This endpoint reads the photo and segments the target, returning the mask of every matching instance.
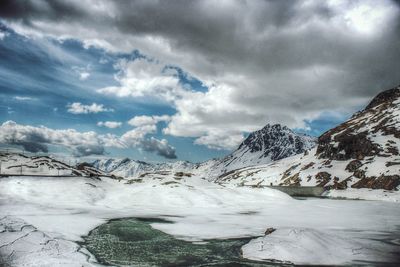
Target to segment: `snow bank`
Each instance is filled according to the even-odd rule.
[[[53,237],[39,230],[32,225],[20,219],[7,216],[0,219],[0,229],[1,233],[0,246],[0,266],[40,266],[44,267],[61,266],[82,267],[91,266],[94,259],[90,253],[84,249],[80,248],[76,243],[62,239]]]
[[[369,189],[365,188],[357,189],[349,188],[345,190],[331,190],[324,193],[324,197],[325,196],[332,198],[343,198],[350,199],[371,200],[395,202],[400,202],[400,191],[390,191],[378,189]]]
[[[328,265],[342,265],[357,262],[362,262],[379,261],[382,263],[390,261],[394,252],[392,247],[388,246],[383,242],[379,242],[376,240],[360,238],[360,233],[349,231],[344,232],[336,231],[319,231],[314,229],[304,228],[288,228],[284,229],[279,229],[269,235],[255,239],[242,247],[243,257],[255,260],[275,260],[297,264]]]

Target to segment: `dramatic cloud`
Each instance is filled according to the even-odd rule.
[[[153,137],[149,139],[143,140],[141,143],[141,148],[145,151],[151,152],[155,152],[159,155],[166,158],[171,159],[176,159],[177,157],[175,153],[175,149],[169,145],[166,139],[159,140]]]
[[[144,137],[148,134],[156,133],[156,125],[145,125],[136,128],[128,132],[121,136],[121,141],[129,146],[133,147],[137,147],[142,150],[149,152],[156,152],[157,154],[166,158],[173,159],[177,158],[175,152],[175,148],[174,148],[168,144],[167,140],[163,139],[159,140],[153,137],[148,139]]]
[[[122,123],[121,122],[111,121],[107,121],[103,122],[101,121],[96,124],[101,127],[106,127],[112,129],[118,128],[122,126]]]
[[[79,132],[73,129],[61,130],[56,130],[41,126],[36,127],[18,124],[12,121],[8,121],[0,125],[0,144],[19,145],[29,152],[48,152],[48,145],[67,147],[76,156],[103,155],[106,147],[119,148],[135,147],[150,152],[155,152],[159,155],[168,158],[176,158],[175,152],[174,148],[170,146],[166,140],[159,140],[152,137],[147,139],[146,134],[154,133],[157,129],[146,126],[138,128],[127,133],[120,137],[111,134],[103,135],[96,134],[95,132]]]
[[[149,138],[145,138],[147,134],[152,134],[156,133],[157,129],[156,124],[161,121],[168,121],[170,118],[166,115],[162,116],[137,116],[131,119],[128,123],[129,124],[136,127],[134,129],[129,131],[121,136],[121,140],[126,144],[130,146],[137,147],[145,151],[152,152],[156,152],[157,154],[166,158],[173,159],[177,158],[174,148],[168,144],[167,140],[163,139],[159,140],[153,137]]]
[[[115,137],[110,135],[104,136],[97,135],[95,132],[84,132],[82,133],[72,129],[64,130],[55,130],[44,127],[36,127],[24,125],[20,125],[12,121],[6,121],[0,127],[0,143],[15,145],[20,145],[24,147],[24,149],[30,152],[48,152],[48,145],[56,145],[66,147],[72,150],[74,155],[79,156],[94,155],[92,154],[100,155],[104,153],[104,147],[111,146],[116,146],[123,147],[122,143],[118,143]]]
[[[59,39],[75,38],[81,40],[85,47],[96,46],[112,52],[131,52],[137,49],[147,57],[134,60],[121,60],[116,67],[118,72],[116,79],[118,85],[99,89],[102,94],[122,97],[141,98],[152,98],[170,104],[176,111],[164,132],[170,135],[196,137],[196,143],[211,147],[230,148],[241,139],[242,131],[251,131],[270,123],[280,122],[294,128],[306,128],[305,120],[310,121],[325,113],[338,114],[350,114],[381,90],[399,85],[400,54],[398,48],[400,37],[399,7],[397,2],[388,0],[377,1],[367,0],[291,1],[287,0],[273,1],[113,1],[59,1],[16,1],[7,1],[0,10],[0,15],[10,27],[22,34],[38,36],[49,35]],[[195,92],[195,88],[181,84],[177,75],[167,70],[165,66],[177,66],[190,76],[198,78],[208,90]]]
[[[87,114],[91,113],[108,112],[112,112],[115,110],[111,109],[105,108],[103,104],[99,104],[93,103],[90,105],[82,105],[84,104],[78,102],[74,102],[74,103],[67,105],[68,110],[66,110],[70,113],[75,114]]]

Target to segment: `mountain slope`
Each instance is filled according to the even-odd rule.
[[[270,164],[240,169],[227,175],[221,176],[216,180],[220,183],[231,183],[256,186],[275,184],[275,185],[302,186],[308,185],[315,186],[323,186],[331,188],[344,189],[349,187],[360,188],[385,189],[389,190],[397,188],[400,184],[400,86],[378,94],[365,109],[356,113],[347,121],[321,135],[318,139],[318,146],[309,153],[288,158]]]
[[[217,176],[240,168],[268,163],[298,154],[302,153],[314,147],[316,143],[316,138],[309,136],[295,133],[287,127],[279,124],[272,125],[268,124],[265,127],[252,133],[241,143],[237,149],[227,156],[214,162],[209,168],[209,172],[210,176]]]

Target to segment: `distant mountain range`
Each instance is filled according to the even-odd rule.
[[[138,176],[144,173],[150,173],[164,170],[175,171],[194,172],[200,175],[204,175],[208,179],[213,179],[223,174],[240,168],[267,163],[298,154],[308,150],[314,147],[317,139],[310,136],[295,133],[287,127],[279,124],[271,125],[268,124],[263,128],[250,134],[239,146],[237,149],[227,156],[220,159],[214,159],[201,163],[196,164],[185,161],[179,161],[172,163],[147,163],[142,161],[132,160],[127,158],[123,159],[103,159],[97,160],[92,163],[93,166],[103,171],[112,173],[119,176],[130,177]]]

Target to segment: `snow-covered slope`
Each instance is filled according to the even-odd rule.
[[[383,92],[376,96],[365,109],[353,115],[351,119],[321,135],[318,140],[318,146],[309,152],[264,165],[245,168],[220,176],[216,181],[220,183],[232,183],[240,185],[246,185],[259,186],[272,184],[276,185],[301,186],[323,186],[335,189],[358,188],[384,189],[389,190],[397,188],[400,184],[400,86]]]
[[[86,164],[79,164],[78,166],[74,167],[60,161],[47,156],[28,156],[23,154],[15,153],[8,153],[0,152],[0,174],[5,175],[34,175],[57,176],[108,176],[108,174],[94,168]]]

